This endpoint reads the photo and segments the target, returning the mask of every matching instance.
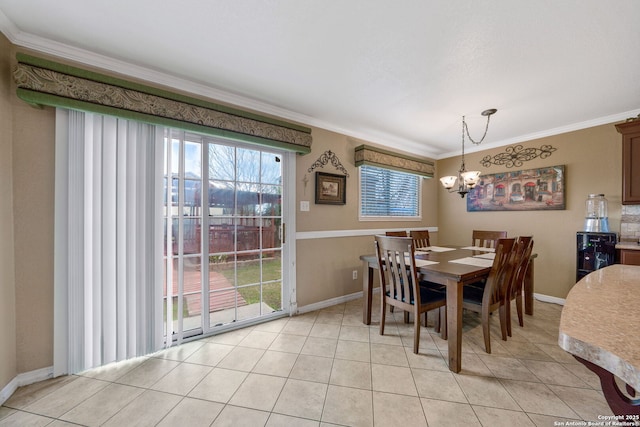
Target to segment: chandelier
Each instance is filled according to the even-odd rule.
[[[490,116],[498,111],[495,109],[487,109],[480,114],[487,117],[486,127],[483,135],[481,139],[476,141],[470,136],[467,125],[465,120],[465,116],[462,116],[462,148],[461,165],[457,176],[447,176],[440,178],[442,185],[451,193],[456,192],[463,198],[478,183],[481,171],[467,171],[465,165],[464,151],[465,135],[466,134],[468,138],[473,144],[478,145],[484,140],[487,134],[490,120]],[[457,188],[454,188],[457,180],[458,184]]]

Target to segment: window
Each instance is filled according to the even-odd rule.
[[[366,165],[362,165],[360,169],[360,220],[396,219],[399,217],[405,220],[412,219],[420,219],[421,215],[420,205],[421,197],[421,181],[418,175],[410,174]]]

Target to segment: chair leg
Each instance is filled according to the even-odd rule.
[[[490,338],[490,314],[487,308],[483,307],[481,315],[482,319],[482,323],[483,333],[485,345],[485,351],[489,354],[491,353]]]
[[[414,354],[418,354],[419,350],[420,330],[420,316],[416,309],[414,316]]]
[[[409,322],[410,324],[410,313],[408,311],[404,311],[404,322],[408,324]]]
[[[502,304],[499,308],[499,315],[501,331],[502,336],[502,340],[505,341],[507,340],[507,330],[509,326],[507,322],[507,316],[508,318],[507,310],[508,306],[505,302],[505,304]]]
[[[440,333],[441,337],[444,341],[448,339],[447,318],[447,313],[446,306],[444,306],[439,308],[439,313]]]
[[[505,305],[506,309],[505,308],[506,314],[506,324],[507,334],[510,338],[512,336],[512,332],[511,323],[512,322],[511,315],[511,300],[507,298],[504,305]]]
[[[516,297],[516,303],[518,318],[519,323],[520,327],[524,327],[523,320],[523,295],[519,293]]]
[[[380,329],[380,335],[384,335],[384,329],[386,314],[386,305],[385,296],[383,295],[381,299],[381,308]]]
[[[436,333],[440,333],[441,331],[441,309],[438,309],[438,310],[435,323],[434,326],[434,330]]]

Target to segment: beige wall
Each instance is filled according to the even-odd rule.
[[[575,231],[582,226],[583,202],[589,192],[604,192],[610,201],[610,219],[613,230],[619,229],[620,211],[620,179],[621,155],[620,138],[611,124],[527,143],[527,147],[548,143],[559,149],[549,159],[526,162],[526,168],[560,164],[567,165],[567,211],[557,212],[466,213],[464,202],[457,196],[444,192],[436,179],[423,180],[423,219],[419,222],[358,222],[358,174],[354,162],[354,148],[362,143],[342,135],[320,129],[313,128],[314,143],[311,154],[297,157],[296,208],[302,200],[310,201],[310,212],[296,212],[297,232],[427,227],[436,225],[441,231],[433,237],[435,243],[467,244],[471,228],[506,229],[511,234],[534,234],[538,256],[536,267],[536,292],[563,298],[573,283]],[[15,62],[15,49],[0,35],[0,180],[5,185],[0,186],[0,314],[2,347],[0,345],[0,390],[19,373],[52,366],[53,281],[54,113],[52,108],[38,109],[30,107],[16,97],[11,71]],[[359,255],[373,251],[371,236],[297,239],[297,300],[300,307],[361,291]],[[347,205],[314,205],[314,174],[306,171],[326,149],[335,152],[350,175],[347,181]],[[453,173],[459,167],[459,159],[453,158],[436,162],[440,175]],[[474,165],[485,153],[469,154],[468,165]],[[321,171],[340,173],[327,164]],[[351,279],[353,269],[359,270],[358,280]],[[484,170],[490,173],[505,169],[492,167]],[[305,173],[309,180],[306,188],[303,183]]]
[[[478,163],[482,157],[505,151],[505,147],[465,155],[467,169],[479,169],[485,174],[565,164],[566,211],[480,212],[466,212],[466,199],[462,199],[456,194],[449,194],[440,187],[438,196],[440,241],[453,244],[470,244],[471,229],[506,230],[510,236],[534,235],[534,250],[538,255],[535,264],[535,292],[564,299],[575,282],[576,254],[576,232],[582,229],[584,218],[584,203],[589,193],[604,193],[609,203],[609,219],[611,231],[620,233],[621,193],[621,170],[622,156],[621,137],[612,124],[591,128],[521,143],[526,148],[538,148],[545,143],[558,149],[550,157],[525,162],[522,167],[507,168],[500,166],[483,167]],[[454,174],[460,165],[460,157],[438,160],[438,176]]]
[[[315,128],[312,133],[313,139],[312,153],[297,158],[296,200],[297,216],[297,232],[316,232],[338,230],[345,231],[349,230],[436,227],[438,222],[436,201],[438,191],[436,179],[423,179],[422,184],[422,195],[423,201],[421,221],[359,221],[358,170],[355,166],[354,157],[354,148],[364,143],[348,137],[328,131]],[[355,293],[362,290],[362,271],[359,255],[373,252],[372,236],[354,236],[297,240],[297,267],[296,271],[297,301],[300,307]],[[343,174],[330,164],[309,173],[308,170],[319,157],[327,150],[331,150],[339,159],[348,172],[347,184],[346,205],[318,205],[314,204],[315,184],[315,172],[319,171],[338,174]],[[299,201],[310,201],[310,212],[300,212]],[[352,270],[358,270],[358,279],[352,280]],[[305,175],[308,180],[305,188],[304,179]],[[433,237],[435,243],[437,239],[436,232]]]
[[[21,373],[51,366],[53,350],[53,262],[54,162],[55,109],[50,108],[35,108],[18,99],[16,95],[16,89],[12,76],[9,97],[13,112],[13,224],[15,260],[15,290],[17,371]],[[15,49],[9,49],[6,54],[11,62],[11,71],[15,65]]]
[[[0,390],[16,376],[17,372],[15,300],[14,251],[13,221],[12,148],[13,130],[12,126],[13,110],[10,100],[11,84],[11,69],[8,52],[11,50],[11,46],[5,37],[0,34],[0,68],[0,212],[0,343]]]

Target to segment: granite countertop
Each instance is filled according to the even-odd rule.
[[[562,311],[559,330],[559,346],[568,352],[600,366],[620,378],[636,390],[640,390],[640,335],[637,330],[640,322],[640,266],[615,264],[592,272],[576,283],[569,293]]]
[[[617,243],[615,247],[615,249],[638,250],[640,250],[640,244],[637,243],[639,242],[631,241],[622,241],[618,243]]]

